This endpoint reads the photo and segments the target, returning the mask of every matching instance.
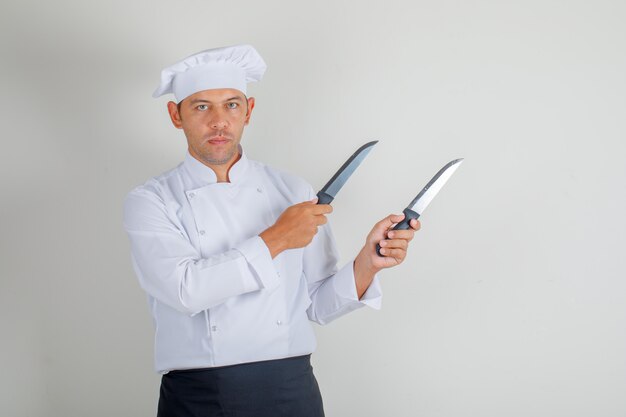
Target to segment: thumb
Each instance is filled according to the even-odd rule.
[[[386,231],[390,228],[395,224],[403,220],[405,216],[402,214],[398,215],[392,214],[391,214],[380,221],[375,225],[375,229],[377,229],[382,232]]]

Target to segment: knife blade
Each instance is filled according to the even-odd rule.
[[[405,218],[395,226],[392,230],[405,230],[410,228],[409,222],[413,219],[418,219],[426,208],[460,165],[463,161],[463,157],[452,161],[447,164],[435,174],[435,175],[403,211]],[[383,256],[380,252],[381,247],[377,243],[376,250],[378,255]]]
[[[330,204],[337,194],[357,168],[363,161],[373,147],[379,141],[375,140],[367,143],[355,151],[351,156],[339,169],[322,189],[317,194],[318,200],[318,204]]]

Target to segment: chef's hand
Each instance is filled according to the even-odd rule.
[[[419,230],[421,226],[420,222],[414,218],[410,222],[410,229],[404,230],[391,230],[396,224],[404,219],[404,214],[399,215],[390,215],[376,224],[367,236],[365,245],[355,259],[354,265],[354,269],[358,298],[362,296],[372,282],[374,275],[382,269],[392,267],[398,265],[404,261],[407,251],[409,242],[413,239],[415,231]],[[376,245],[381,244],[381,257],[376,252]]]
[[[327,204],[316,204],[317,198],[304,202],[288,207],[279,217],[276,223],[258,235],[264,240],[264,241],[270,251],[272,258],[276,257],[281,252],[288,249],[304,247],[310,243],[317,232],[318,226],[328,223],[325,215],[332,212],[332,207]]]

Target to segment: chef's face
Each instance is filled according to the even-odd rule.
[[[244,128],[249,122],[254,105],[254,98],[246,98],[241,91],[234,89],[214,89],[197,92],[181,101],[178,106],[175,102],[168,102],[168,110],[174,126],[183,130],[187,138],[189,151],[192,156],[210,166],[233,164],[239,157],[238,147]]]

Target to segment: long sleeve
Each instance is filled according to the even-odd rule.
[[[167,305],[181,312],[193,315],[203,310],[219,305],[231,297],[264,289],[270,290],[278,285],[279,281],[268,249],[260,237],[253,236],[222,253],[203,258],[190,241],[182,227],[178,226],[174,215],[169,215],[166,205],[156,193],[142,189],[137,189],[128,194],[124,203],[124,226],[130,240],[133,265],[141,286],[148,294]]]
[[[319,227],[317,234],[309,246],[305,247],[303,263],[304,274],[308,283],[310,297],[312,302],[307,311],[309,319],[320,324],[326,324],[356,309],[367,306],[377,309],[381,309],[382,299],[382,291],[378,276],[376,276],[362,297],[358,298],[354,274],[354,259],[350,261],[340,269],[337,268],[338,258],[338,253],[329,223]]]

